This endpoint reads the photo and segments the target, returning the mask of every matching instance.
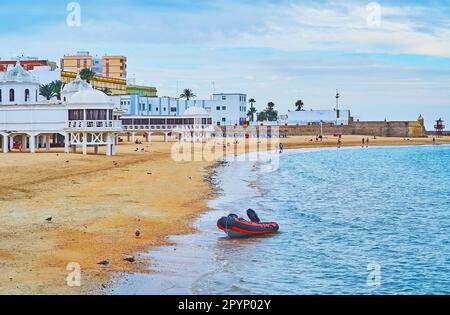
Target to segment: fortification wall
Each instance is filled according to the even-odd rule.
[[[395,121],[391,122],[379,121],[364,121],[362,122],[352,122],[348,125],[341,125],[337,126],[329,125],[323,125],[323,134],[328,135],[340,134],[345,135],[356,135],[411,138],[427,136],[427,132],[424,126],[420,123],[416,121]],[[258,133],[265,134],[275,134],[278,126],[250,127],[249,128],[240,126],[234,127],[221,127],[223,132],[227,131],[229,136],[242,136],[249,133],[253,134],[255,137]],[[320,125],[303,126],[279,126],[279,132],[281,135],[296,136],[315,136],[320,134]]]
[[[348,125],[339,126],[323,125],[323,134],[362,135],[372,136],[395,137],[427,137],[427,130],[418,122],[411,121],[409,122],[379,122],[375,121],[373,122],[353,122]],[[313,126],[280,126],[280,134],[286,134],[290,136],[303,136],[305,135],[312,136],[320,134],[320,126],[317,125]]]

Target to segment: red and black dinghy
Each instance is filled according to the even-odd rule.
[[[251,222],[239,217],[235,214],[231,214],[227,217],[223,217],[218,220],[217,225],[219,229],[223,231],[231,238],[241,238],[261,235],[272,234],[278,232],[279,228],[278,224],[274,222],[261,222],[255,211],[250,208],[247,212]]]

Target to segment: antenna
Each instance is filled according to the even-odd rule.
[[[336,99],[336,111],[340,110],[339,109],[339,102],[340,94],[337,88],[336,93],[336,97],[335,95]]]

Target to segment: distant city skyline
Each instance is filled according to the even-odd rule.
[[[121,54],[128,56],[128,77],[136,77],[137,83],[157,86],[160,95],[176,96],[184,88],[191,88],[200,99],[208,99],[213,92],[213,81],[217,92],[241,92],[257,100],[256,106],[260,111],[271,100],[281,114],[294,109],[295,100],[303,99],[306,109],[323,109],[335,107],[335,90],[340,89],[342,109],[350,109],[356,119],[373,120],[415,120],[420,113],[425,117],[427,128],[431,130],[435,120],[441,117],[450,124],[450,4],[446,1],[324,1],[221,0],[217,1],[160,0],[156,1],[118,1],[114,0],[78,1],[81,11],[79,28],[67,25],[67,1],[40,1],[38,7],[28,0],[2,3],[0,15],[0,36],[4,44],[0,48],[1,59],[23,55],[49,59],[58,63],[62,55],[82,51],[90,51],[92,55]]]

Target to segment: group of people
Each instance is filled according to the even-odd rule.
[[[370,141],[368,137],[367,138],[363,138],[362,141],[362,147],[366,146],[367,148],[369,145],[369,141]]]

